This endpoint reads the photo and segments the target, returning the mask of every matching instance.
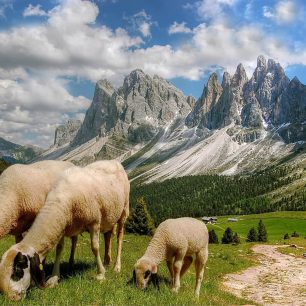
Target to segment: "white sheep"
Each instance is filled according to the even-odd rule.
[[[47,195],[54,183],[62,172],[66,169],[73,166],[73,164],[69,162],[59,161],[43,161],[27,165],[17,164],[11,166],[4,171],[0,177],[0,239],[9,234],[11,234],[15,236],[16,243],[22,240],[22,234],[30,228],[37,214],[45,202]]]
[[[157,275],[157,267],[162,261],[166,260],[167,264],[172,280],[172,291],[178,292],[180,285],[180,279],[190,266],[193,260],[192,254],[195,255],[196,282],[195,291],[195,295],[199,296],[204,273],[204,266],[208,257],[208,232],[204,223],[193,218],[186,218],[169,219],[161,223],[158,227],[145,253],[136,263],[134,267],[134,280],[139,288],[144,289],[147,285],[149,280],[156,281]]]
[[[41,287],[46,287],[41,262],[52,248],[58,243],[57,252],[60,256],[62,248],[64,236],[75,236],[84,231],[89,231],[91,239],[91,245],[97,264],[98,271],[97,279],[102,281],[105,277],[105,271],[99,254],[99,233],[111,232],[115,225],[118,225],[117,233],[118,247],[115,269],[118,273],[121,268],[121,253],[123,237],[124,224],[129,214],[129,195],[130,185],[126,174],[120,163],[116,161],[98,161],[83,168],[75,167],[66,170],[49,193],[45,204],[39,213],[30,229],[21,242],[11,247],[3,256],[0,266],[0,289],[4,292],[13,300],[19,300],[24,297],[32,279]],[[52,286],[56,284],[59,276],[59,255],[54,265],[54,277],[48,280],[48,285]]]

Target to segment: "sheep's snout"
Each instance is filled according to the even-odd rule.
[[[13,291],[8,293],[8,298],[12,301],[20,301],[24,299],[26,295],[26,291],[17,292]]]

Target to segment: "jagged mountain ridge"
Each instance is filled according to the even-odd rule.
[[[290,154],[291,150],[300,149],[306,139],[305,129],[306,121],[306,87],[296,78],[290,81],[279,64],[272,60],[267,61],[260,55],[257,60],[257,66],[251,78],[247,77],[243,65],[239,64],[233,76],[225,71],[221,85],[215,73],[211,75],[201,97],[197,101],[192,97],[185,97],[182,92],[167,81],[157,76],[151,77],[140,70],[133,71],[125,78],[122,86],[117,90],[106,80],[99,81],[96,86],[94,98],[81,126],[72,142],[59,148],[52,148],[40,158],[55,158],[72,160],[79,164],[85,164],[97,159],[117,158],[124,162],[129,172],[136,178],[140,174],[150,180],[190,174],[213,172],[228,174],[252,170],[259,166],[263,167],[268,164]]]
[[[182,92],[167,81],[157,76],[152,77],[138,69],[133,71],[125,78],[122,86],[117,90],[106,80],[97,81],[93,102],[87,112],[83,123],[71,145],[76,146],[82,144],[94,137],[103,137],[115,134],[125,137],[133,142],[138,142],[147,141],[153,138],[160,128],[166,125],[177,116],[186,116],[191,110],[191,106],[194,102],[192,97],[185,97]]]

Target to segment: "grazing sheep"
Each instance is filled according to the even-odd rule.
[[[24,297],[32,279],[41,287],[46,287],[41,262],[52,248],[57,244],[58,257],[54,265],[53,277],[48,280],[48,286],[56,286],[59,275],[59,258],[62,250],[64,236],[76,236],[84,231],[89,231],[91,239],[91,245],[98,267],[97,279],[102,281],[105,277],[105,271],[99,254],[99,233],[111,232],[115,225],[118,225],[117,234],[118,246],[115,270],[119,272],[121,268],[121,254],[124,225],[129,213],[129,195],[130,185],[126,174],[120,163],[116,161],[99,161],[83,168],[75,167],[66,170],[49,193],[45,204],[39,213],[30,229],[21,242],[11,247],[3,256],[0,266],[0,289],[4,292],[13,300],[19,300]]]
[[[0,239],[9,234],[11,234],[15,236],[16,243],[22,240],[22,234],[29,229],[39,211],[45,202],[46,197],[52,186],[62,172],[66,169],[73,166],[73,164],[69,162],[59,161],[42,161],[29,165],[16,164],[11,166],[4,171],[0,177]]]
[[[200,288],[204,273],[204,266],[208,257],[208,232],[204,223],[194,218],[187,218],[169,219],[161,223],[158,227],[144,255],[136,262],[134,269],[134,280],[138,287],[142,289],[146,288],[149,280],[156,281],[157,267],[165,259],[172,279],[172,291],[178,292],[180,285],[180,279],[190,266],[193,260],[192,254],[195,254],[196,283],[195,290],[195,295],[199,297]]]

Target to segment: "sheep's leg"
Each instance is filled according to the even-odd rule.
[[[101,256],[100,258],[99,241],[99,237],[100,231],[99,233],[100,227],[98,223],[97,225],[95,225],[90,229],[91,245],[92,251],[96,259],[97,267],[97,274],[96,278],[101,281],[105,279],[105,269],[102,263]]]
[[[73,269],[74,263],[74,259],[76,247],[78,238],[77,236],[73,236],[72,238],[71,236],[71,249],[69,261],[69,268],[72,269]]]
[[[113,230],[110,231],[105,233],[104,234],[105,251],[104,260],[103,264],[106,265],[110,265],[110,264],[112,260],[111,256],[112,250],[111,241]]]
[[[182,268],[184,256],[185,253],[181,252],[180,252],[175,256],[174,265],[173,263],[174,279],[174,284],[172,290],[172,291],[176,293],[179,291],[180,285],[180,273]]]
[[[63,236],[57,245],[56,250],[56,255],[55,262],[53,266],[53,269],[51,278],[48,279],[47,284],[46,282],[47,287],[51,288],[57,285],[60,275],[60,260],[61,256],[64,246],[64,238]]]
[[[203,279],[204,273],[204,266],[207,260],[208,256],[208,249],[201,251],[198,253],[197,253],[195,262],[196,276],[196,277],[195,296],[199,297],[201,284]]]
[[[171,276],[172,286],[174,285],[174,279],[173,264],[173,256],[172,258],[168,258],[166,262],[167,264],[167,266]]]
[[[184,259],[182,268],[180,273],[180,277],[182,277],[186,271],[187,271],[191,264],[192,264],[193,260],[192,256],[185,256]]]
[[[122,247],[124,232],[124,225],[126,218],[124,217],[119,220],[117,230],[117,254],[115,268],[114,266],[114,271],[119,273],[121,270],[121,259]]]
[[[22,234],[18,234],[16,235],[15,236],[15,240],[16,244],[20,242],[20,240],[21,242],[23,238]]]

